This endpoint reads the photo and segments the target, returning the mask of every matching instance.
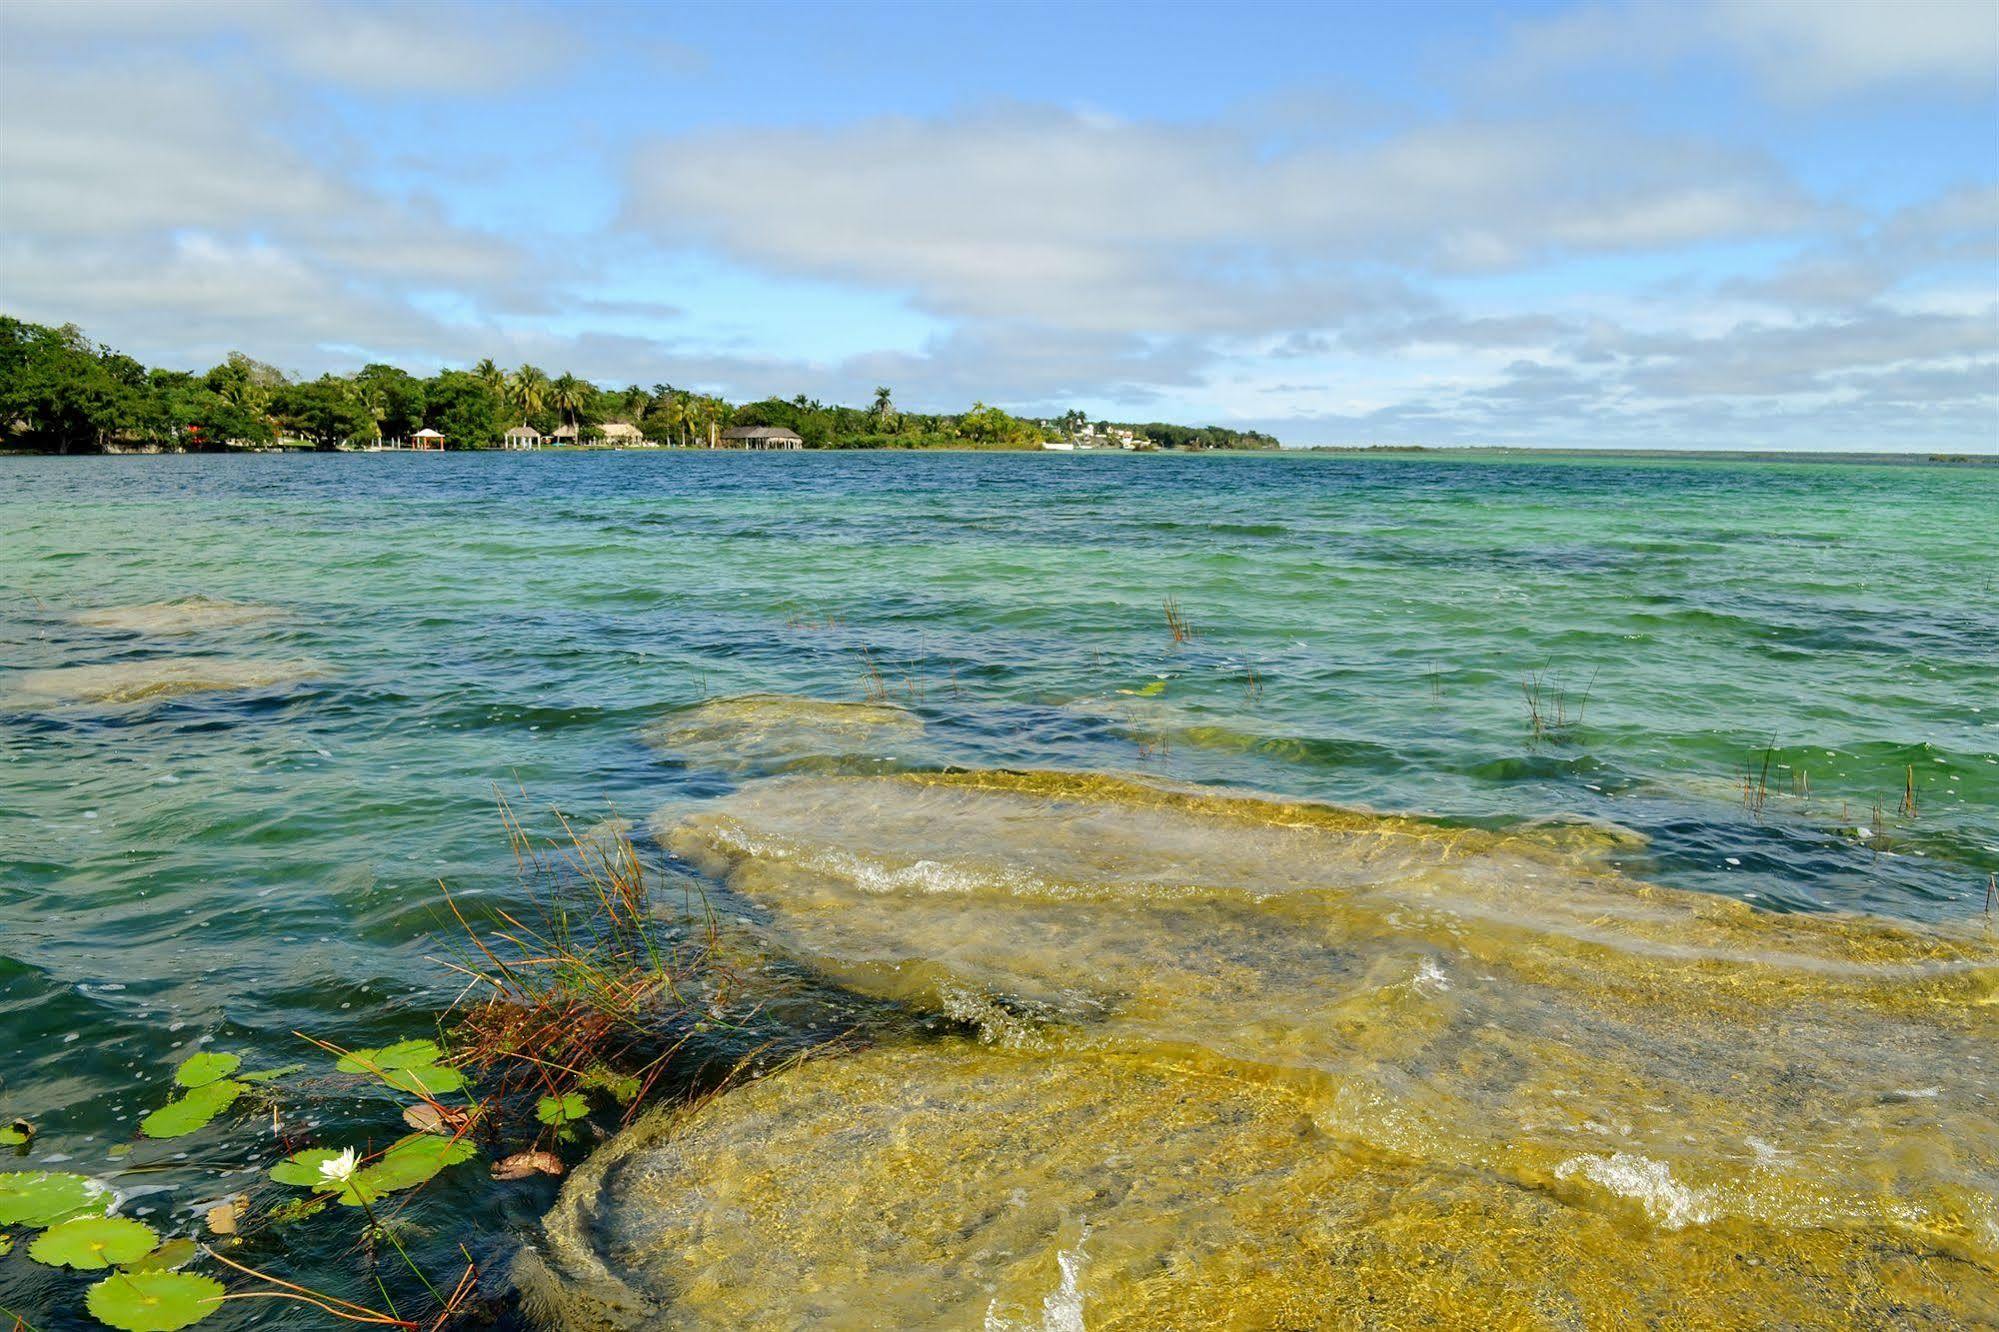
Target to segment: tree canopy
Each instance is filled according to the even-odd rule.
[[[598,438],[608,422],[629,422],[655,443],[695,447],[712,444],[731,426],[778,426],[797,432],[808,448],[1037,448],[1046,441],[1110,433],[1112,422],[1095,423],[1076,409],[1048,419],[1023,418],[982,402],[957,415],[902,411],[888,386],[878,386],[865,408],[823,403],[801,394],[732,405],[718,397],[659,383],[610,390],[566,371],[552,376],[531,363],[507,372],[488,357],[467,370],[444,369],[425,379],[392,365],[374,362],[351,374],[299,379],[237,351],[203,374],[147,367],[86,337],[75,325],[48,327],[0,314],[0,448],[62,453],[138,448],[197,451],[280,445],[328,450],[406,440],[426,427],[442,434],[449,448],[496,448],[509,427],[528,424],[546,436],[570,426],[579,440]],[[1151,445],[1186,448],[1275,448],[1277,440],[1257,432],[1153,423],[1116,427]]]

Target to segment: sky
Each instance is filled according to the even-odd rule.
[[[420,373],[490,357],[600,381],[860,403],[885,384],[906,409],[955,411],[978,399],[1019,412],[1260,427],[1290,443],[1999,451],[1999,3],[1994,0],[1633,0],[1629,3],[591,4],[9,0],[0,5],[0,312],[67,323],[150,364],[202,369],[236,348],[302,375],[386,360]]]

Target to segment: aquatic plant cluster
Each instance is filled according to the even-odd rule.
[[[645,872],[621,822],[612,821],[560,844],[533,842],[502,802],[501,815],[541,908],[533,919],[503,909],[493,920],[470,920],[444,895],[461,933],[444,964],[472,983],[472,996],[439,1018],[444,1040],[410,1037],[381,1047],[342,1049],[302,1034],[301,1040],[332,1060],[333,1081],[371,1083],[397,1094],[404,1132],[385,1145],[298,1145],[309,1132],[300,1116],[325,1089],[307,1063],[248,1071],[238,1053],[199,1049],[174,1068],[168,1097],[140,1119],[136,1133],[151,1142],[187,1138],[233,1115],[237,1134],[265,1114],[282,1154],[264,1173],[272,1189],[233,1194],[204,1213],[205,1238],[163,1237],[147,1223],[118,1214],[118,1188],[83,1174],[58,1171],[0,1171],[0,1226],[41,1232],[25,1248],[27,1259],[54,1268],[107,1273],[81,1293],[82,1305],[97,1322],[128,1332],[175,1332],[211,1316],[228,1300],[260,1298],[302,1303],[341,1321],[436,1332],[491,1298],[468,1251],[456,1278],[425,1271],[404,1245],[403,1203],[441,1173],[490,1152],[492,1180],[503,1183],[566,1172],[561,1151],[580,1141],[578,1130],[600,1108],[629,1120],[659,1079],[678,1044],[665,1034],[679,1027],[727,1025],[724,978],[704,947],[664,941],[648,902]],[[230,1253],[260,1232],[285,1233],[326,1212],[330,1203],[349,1210],[350,1243],[371,1270],[386,1262],[401,1268],[399,1302],[380,1270],[372,1277],[382,1307],[371,1307],[258,1270]],[[38,1128],[21,1119],[0,1130],[0,1146],[27,1147]],[[228,1287],[213,1274],[184,1270],[203,1262],[247,1280]],[[14,1248],[14,1234],[0,1229],[0,1259]],[[0,1310],[31,1331],[26,1315]]]
[[[119,1200],[116,1191],[84,1175],[64,1172],[0,1172],[0,1224],[41,1231],[27,1247],[27,1256],[37,1263],[84,1272],[107,1271],[82,1296],[92,1318],[124,1332],[174,1332],[214,1314],[230,1292],[210,1275],[181,1270],[202,1257],[221,1259],[215,1251],[185,1237],[164,1240],[149,1224],[112,1213]],[[471,1142],[417,1133],[400,1139],[364,1162],[356,1148],[297,1152],[270,1168],[269,1180],[329,1195],[344,1205],[365,1209],[397,1192],[420,1186],[443,1168],[473,1156]],[[300,1068],[244,1072],[236,1054],[203,1050],[186,1058],[172,1074],[178,1092],[142,1120],[137,1129],[146,1139],[167,1140],[194,1134],[247,1096],[274,1112],[281,1096],[275,1086]],[[340,1060],[340,1072],[370,1071],[403,1090],[455,1090],[464,1084],[456,1075],[435,1065],[442,1052],[430,1041],[411,1041],[389,1051],[359,1051]],[[230,1203],[210,1211],[207,1225],[215,1237],[237,1235],[252,1222],[247,1206]],[[320,1209],[322,1199],[270,1208],[272,1214],[295,1221]],[[294,1293],[273,1281],[237,1294],[292,1298]]]

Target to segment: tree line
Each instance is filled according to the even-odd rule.
[[[809,448],[1031,448],[1074,432],[1086,418],[1078,411],[1048,421],[1020,418],[981,402],[957,415],[903,412],[883,386],[865,408],[825,404],[802,395],[733,405],[718,397],[663,384],[607,389],[568,372],[552,376],[530,364],[508,371],[486,358],[468,370],[444,369],[424,379],[388,364],[371,364],[351,374],[298,379],[235,351],[204,374],[153,368],[91,340],[72,324],[54,328],[0,315],[0,447],[54,453],[99,452],[126,447],[205,452],[290,445],[329,450],[407,440],[423,429],[435,430],[454,448],[498,447],[509,427],[524,426],[584,442],[601,437],[604,424],[626,422],[654,442],[685,446],[709,445],[731,426],[777,426],[794,430]],[[1129,427],[1150,441],[1173,447],[1276,447],[1276,439],[1253,432],[1157,423]]]

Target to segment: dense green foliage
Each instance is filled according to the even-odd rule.
[[[567,372],[553,377],[532,364],[507,372],[488,359],[467,370],[441,370],[426,380],[387,364],[371,364],[356,373],[295,381],[277,369],[236,352],[204,374],[146,368],[112,349],[92,342],[74,325],[52,328],[0,315],[0,447],[61,453],[141,448],[190,451],[287,446],[328,450],[406,441],[426,428],[444,435],[447,448],[499,447],[508,428],[527,424],[554,444],[600,441],[611,423],[628,423],[654,443],[687,447],[714,446],[731,427],[776,426],[796,431],[809,449],[960,448],[1029,449],[1064,438],[1141,447],[1277,447],[1270,436],[1211,427],[1092,423],[1078,410],[1050,420],[1024,419],[982,402],[957,415],[901,412],[884,386],[865,408],[775,398],[739,405],[663,383],[607,390]]]
[[[1260,431],[1239,431],[1217,426],[1197,427],[1153,422],[1129,427],[1155,444],[1167,447],[1201,449],[1277,449],[1281,444],[1276,437]]]

